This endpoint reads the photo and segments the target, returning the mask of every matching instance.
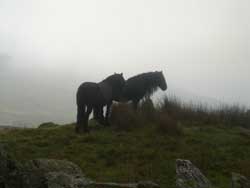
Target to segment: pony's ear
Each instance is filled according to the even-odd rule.
[[[122,76],[123,76],[123,73],[119,74]]]

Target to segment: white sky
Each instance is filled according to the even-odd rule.
[[[35,120],[75,121],[75,91],[80,83],[86,81],[99,81],[113,72],[123,72],[126,78],[139,73],[148,71],[163,70],[169,87],[168,92],[173,92],[177,95],[183,96],[188,93],[194,94],[194,101],[197,95],[212,98],[223,102],[234,103],[250,106],[250,77],[249,73],[250,67],[250,0],[244,0],[125,0],[66,0],[0,0],[0,107],[0,113],[16,114],[21,113],[38,114]],[[9,115],[5,121],[9,121],[13,116]]]

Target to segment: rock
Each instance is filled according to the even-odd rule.
[[[210,182],[201,172],[198,168],[197,168],[188,160],[177,159],[176,162],[176,171],[177,175],[176,184],[177,188],[209,188],[211,187],[211,183]]]
[[[140,181],[142,182],[138,182],[137,188],[159,188],[161,187],[157,184],[151,181]]]
[[[101,183],[93,181],[85,177],[79,167],[73,163],[65,160],[41,159],[31,160],[23,164],[18,162],[9,156],[6,150],[5,146],[0,144],[0,188],[93,188],[97,187],[110,188],[120,187],[127,188],[159,188],[159,185],[149,181],[145,181],[136,183],[129,183],[125,184],[113,183]]]
[[[36,160],[31,160],[24,164],[25,169],[29,171],[35,172],[36,171],[40,171],[44,173],[49,172],[62,172],[60,171],[70,174],[82,174],[82,172],[80,168],[75,164],[69,161],[64,160],[46,159],[34,159]]]
[[[250,188],[250,180],[246,178],[247,177],[240,175],[242,174],[232,173],[232,188]]]
[[[87,180],[82,173],[81,169],[78,166],[71,162],[64,160],[42,159],[35,159],[37,160],[33,160],[29,161],[23,165],[22,172],[21,171],[23,182],[24,187],[29,188],[65,188],[76,188],[79,183],[79,179],[81,179],[81,182],[87,181]]]
[[[52,122],[46,122],[41,124],[37,127],[40,128],[52,128],[60,126]]]
[[[90,186],[106,188],[159,188],[161,187],[157,184],[151,181],[141,181],[137,183],[112,183],[114,182],[107,183],[93,182],[86,186],[86,188],[88,188]]]
[[[19,172],[21,165],[8,154],[6,150],[7,150],[7,146],[5,144],[1,144],[0,142],[0,188],[16,188],[21,187],[22,181],[21,176],[20,178]]]
[[[0,176],[4,176],[5,174],[9,173],[10,169],[11,171],[10,166],[12,166],[11,162],[12,164],[12,162],[9,155],[7,154],[6,150],[6,146],[4,144],[0,144]]]
[[[246,114],[250,116],[250,110],[249,108],[246,112]]]
[[[46,177],[45,186],[48,188],[84,188],[88,186],[89,185],[91,185],[92,181],[81,176],[75,175],[71,175],[61,172],[52,172],[47,174],[46,175],[45,179]]]

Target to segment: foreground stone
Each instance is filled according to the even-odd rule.
[[[31,160],[24,164],[21,169],[20,174],[22,178],[22,183],[24,187],[31,188],[74,188],[83,187],[90,182],[83,174],[81,170],[78,166],[71,162],[64,160],[42,159],[38,159],[34,160]]]
[[[75,164],[71,162],[64,160],[42,159],[31,160],[23,164],[15,160],[9,156],[4,145],[0,144],[0,188],[94,188],[98,187],[105,188],[159,188],[159,185],[152,182],[144,182],[121,184],[113,182],[109,183],[103,182],[105,183],[96,182],[85,177],[80,168]]]
[[[44,187],[49,188],[84,188],[89,186],[93,182],[84,177],[76,175],[72,175],[62,172],[50,172],[44,175],[45,178]]]
[[[210,182],[201,172],[198,168],[197,168],[188,160],[177,159],[176,162],[176,172],[177,176],[176,183],[177,188],[209,188],[211,187],[211,183]]]
[[[129,183],[125,184],[117,183],[103,183],[93,182],[90,184],[95,186],[94,187],[111,188],[159,188],[161,187],[157,184],[153,182],[149,181],[140,181],[142,182],[134,183]]]
[[[9,155],[6,151],[7,148],[5,144],[0,144],[0,188],[16,188],[21,187],[21,178],[19,175],[19,170],[21,169],[21,165],[10,156]]]
[[[232,173],[232,188],[250,188],[250,180],[246,178],[246,177],[236,173]]]

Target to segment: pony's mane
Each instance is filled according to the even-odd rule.
[[[117,96],[121,94],[124,84],[125,86],[125,81],[122,74],[116,74],[116,73],[104,79],[101,83],[105,83],[109,84],[112,88],[112,92],[114,96]]]
[[[147,73],[142,73],[129,78],[128,81],[134,79],[140,78],[151,77],[151,76],[156,74],[156,72],[145,72]]]
[[[106,78],[102,81],[101,82],[101,83],[105,82],[109,84],[113,87],[115,87],[112,89],[117,89],[122,90],[120,89],[124,86],[125,82],[125,81],[122,74],[114,74]]]
[[[117,78],[117,76],[120,74],[115,74],[111,75],[104,79],[102,82],[111,82],[111,83],[115,81]]]

